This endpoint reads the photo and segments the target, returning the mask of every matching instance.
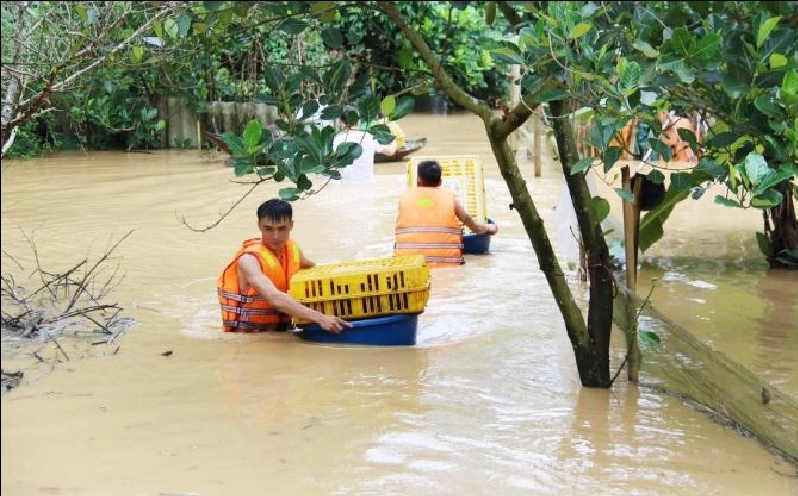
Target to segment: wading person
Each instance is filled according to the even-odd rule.
[[[476,234],[496,234],[498,227],[494,224],[484,224],[476,221],[468,214],[452,192],[441,187],[442,167],[437,161],[421,161],[417,167],[417,186],[404,192],[399,202],[396,230],[396,239],[394,253],[397,255],[424,254],[430,267],[463,264],[463,234],[460,222]]]
[[[287,330],[291,323],[291,316],[312,321],[327,331],[338,333],[352,325],[341,318],[324,314],[304,306],[287,293],[291,278],[299,269],[313,267],[315,263],[306,258],[295,241],[289,237],[293,227],[292,208],[290,203],[275,198],[262,203],[257,210],[258,226],[262,237],[245,240],[233,259],[220,274],[217,284],[218,297],[221,307],[223,327],[224,332],[255,332]]]
[[[349,182],[367,181],[373,178],[374,174],[374,155],[378,152],[388,156],[395,156],[397,149],[397,143],[396,139],[386,145],[380,144],[369,132],[357,130],[358,124],[357,122],[352,125],[343,125],[344,129],[335,136],[334,141],[334,148],[336,149],[342,144],[347,142],[359,144],[362,149],[361,155],[351,164],[340,170],[342,180]]]

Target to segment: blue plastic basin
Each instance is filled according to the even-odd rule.
[[[492,236],[486,233],[482,234],[466,233],[463,237],[463,242],[464,246],[463,250],[464,254],[476,254],[480,255],[489,253],[490,247],[490,241]],[[496,224],[491,219],[487,219],[489,224]]]
[[[301,326],[301,330],[298,334],[304,340],[316,342],[375,345],[387,346],[402,345],[414,345],[416,341],[417,322],[418,314],[401,314],[392,316],[352,321],[353,327],[345,329],[340,333],[334,333],[325,331],[315,324]]]

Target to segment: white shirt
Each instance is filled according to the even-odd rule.
[[[362,154],[351,164],[340,170],[343,181],[366,181],[374,178],[374,154],[383,148],[372,135],[363,131],[349,130],[342,132],[335,136],[334,141],[334,148],[337,149],[340,144],[345,142],[358,143],[362,148]]]

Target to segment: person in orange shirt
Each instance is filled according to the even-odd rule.
[[[476,234],[487,233],[493,235],[499,230],[495,224],[484,224],[476,221],[468,214],[452,192],[441,187],[442,167],[437,161],[421,161],[417,167],[417,187],[411,188],[404,192],[399,203],[396,230],[395,255],[424,254],[430,267],[463,264],[463,234],[460,221]]]
[[[222,314],[223,330],[227,332],[285,331],[290,326],[292,317],[313,321],[326,331],[338,333],[352,324],[340,318],[324,314],[304,306],[287,293],[291,278],[299,269],[312,267],[316,264],[304,256],[298,244],[289,237],[294,225],[291,204],[280,199],[272,199],[261,204],[257,210],[258,226],[262,237],[245,240],[233,259],[218,277],[217,292]]]

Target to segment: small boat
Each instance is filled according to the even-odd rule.
[[[427,138],[420,138],[418,139],[414,139],[406,140],[404,145],[396,151],[394,155],[390,156],[377,152],[375,154],[374,162],[378,163],[397,162],[402,160],[411,154],[423,148],[427,142]]]
[[[405,144],[392,156],[388,156],[378,152],[375,153],[374,162],[376,163],[397,162],[402,160],[411,154],[423,148],[427,142],[427,137],[418,139],[406,140]],[[229,154],[231,153],[230,147],[225,143],[220,134],[202,130],[202,133],[208,140],[221,150]]]

